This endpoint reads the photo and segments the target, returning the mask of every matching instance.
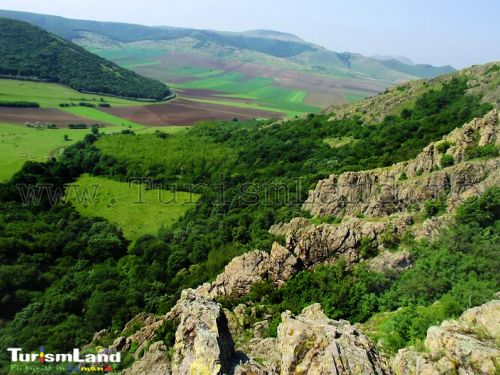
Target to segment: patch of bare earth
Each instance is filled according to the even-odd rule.
[[[257,118],[283,118],[283,113],[243,108],[239,108],[230,106],[191,101],[184,99],[178,99],[167,103],[133,107],[117,107],[104,109],[105,112],[136,122],[146,125],[162,126],[177,125],[192,125],[198,122],[209,120],[230,120],[237,118],[240,120],[245,120]]]
[[[84,124],[89,125],[94,124],[99,121],[92,120],[56,109],[42,108],[18,108],[0,107],[0,122],[25,124],[26,122],[35,123],[37,122],[42,123],[50,123],[62,126],[66,126],[70,124]]]

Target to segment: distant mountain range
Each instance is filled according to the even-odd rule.
[[[317,71],[366,77],[377,79],[393,81],[400,79],[423,78],[429,78],[454,71],[454,67],[448,66],[435,67],[431,65],[421,64],[414,64],[410,61],[399,57],[366,57],[359,54],[346,52],[341,53],[331,51],[303,40],[295,35],[268,30],[255,30],[241,33],[191,29],[192,28],[157,27],[120,23],[77,20],[54,16],[22,12],[1,10],[0,16],[26,21],[41,27],[66,39],[82,44],[98,46],[96,39],[100,40],[102,44],[107,45],[151,41],[163,41],[167,43],[188,38],[196,41],[195,49],[201,49],[211,43],[228,49],[245,50],[268,55],[278,58],[283,58]]]

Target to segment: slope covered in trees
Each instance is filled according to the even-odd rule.
[[[301,215],[300,207],[312,185],[329,174],[385,166],[415,157],[424,146],[474,118],[483,116],[493,106],[482,102],[480,96],[467,94],[467,78],[454,78],[419,95],[404,113],[387,117],[379,123],[364,122],[359,116],[329,121],[328,115],[311,115],[305,118],[277,124],[268,122],[228,123],[212,122],[199,125],[185,132],[169,135],[159,132],[152,134],[89,135],[84,141],[68,148],[60,159],[44,163],[29,163],[8,183],[0,186],[0,281],[0,290],[5,297],[1,302],[0,347],[16,345],[34,351],[42,341],[48,350],[63,351],[85,344],[97,330],[104,328],[121,329],[126,321],[140,311],[165,313],[173,306],[183,288],[196,286],[216,276],[233,257],[252,249],[269,249],[275,239],[267,232],[271,225]],[[302,273],[266,301],[276,315],[282,309],[328,298],[331,316],[364,321],[374,313],[403,306],[409,307],[408,317],[402,317],[400,333],[392,347],[396,348],[420,337],[421,326],[414,322],[412,304],[428,304],[447,295],[462,304],[459,286],[469,281],[478,283],[478,292],[486,293],[495,287],[489,280],[492,267],[484,262],[494,251],[486,245],[498,240],[498,191],[492,191],[480,201],[468,204],[453,234],[464,246],[452,248],[453,243],[444,239],[432,245],[411,245],[419,262],[410,275],[395,279],[378,278],[362,270],[346,271],[339,264],[315,275]],[[172,227],[141,238],[129,249],[119,229],[102,220],[83,218],[73,208],[51,202],[56,197],[43,194],[38,205],[23,205],[17,186],[51,183],[60,197],[64,196],[64,185],[83,173],[123,179],[140,176],[149,177],[153,183],[203,194],[196,206]],[[438,275],[437,282],[417,295],[407,293],[412,287],[411,280],[423,277],[429,269]],[[455,272],[452,287],[446,273],[439,273],[441,261],[451,267],[471,269],[466,273]],[[321,288],[339,284],[338,293],[317,293]],[[333,138],[351,140],[333,147],[324,141]],[[483,211],[495,219],[486,222],[477,213]],[[356,290],[345,299],[345,290]],[[425,263],[430,256],[437,265]],[[368,300],[370,304],[360,305],[360,300]],[[413,326],[417,333],[408,333]]]
[[[171,94],[169,88],[160,82],[139,75],[89,52],[73,43],[64,40],[38,27],[24,22],[2,18],[0,22],[0,74],[5,76],[22,77],[60,83],[80,91],[107,94],[125,97],[155,100],[161,100]]]

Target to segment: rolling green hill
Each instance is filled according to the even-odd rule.
[[[107,94],[124,97],[157,100],[161,100],[171,94],[169,88],[163,84],[152,79],[143,77],[89,52],[71,42],[62,39],[38,27],[25,22],[2,18],[0,22],[0,75],[14,77],[21,77],[64,84],[79,91]]]

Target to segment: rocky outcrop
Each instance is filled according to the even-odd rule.
[[[161,342],[157,342],[152,344],[141,359],[137,361],[129,368],[121,372],[122,375],[171,375],[171,369],[167,354],[167,347]]]
[[[227,319],[220,305],[209,299],[201,297],[192,290],[188,289],[183,291],[180,299],[176,306],[180,311],[180,319],[176,334],[172,364],[172,373],[177,374],[225,374],[229,372],[234,354],[234,344],[228,326]]]
[[[286,238],[285,247],[274,242],[270,254],[262,251],[251,251],[232,260],[214,282],[200,286],[196,291],[198,294],[212,298],[217,298],[223,296],[240,297],[246,294],[257,281],[268,281],[279,287],[286,281],[303,269],[311,269],[320,264],[331,263],[343,257],[349,264],[359,261],[361,256],[357,250],[363,240],[370,242],[374,248],[383,246],[383,240],[380,235],[384,233],[390,236],[401,236],[412,222],[404,214],[387,221],[371,222],[356,218],[348,218],[339,225],[325,224],[316,225],[303,218],[293,219],[290,223],[273,226],[269,232]]]
[[[411,265],[411,254],[406,250],[396,252],[384,251],[380,254],[375,257],[368,262],[368,268],[373,271],[383,273],[389,271],[402,271],[409,268]]]
[[[432,375],[457,373],[466,375],[471,374],[497,374],[500,367],[500,351],[498,344],[500,337],[500,300],[493,300],[481,306],[467,310],[458,320],[445,321],[440,326],[429,328],[425,342],[426,352],[417,352],[411,349],[401,349],[392,361],[392,367],[395,375]]]
[[[315,190],[311,193],[302,207],[317,216],[338,216],[362,214],[372,217],[381,217],[400,212],[406,212],[409,207],[421,206],[424,201],[446,197],[450,213],[460,203],[472,195],[479,195],[489,186],[500,183],[500,158],[478,161],[465,161],[466,152],[470,147],[483,146],[489,144],[500,145],[500,134],[499,117],[497,111],[493,110],[481,119],[476,119],[451,133],[441,141],[428,145],[413,161],[400,163],[391,167],[360,172],[347,172],[339,176],[335,175],[319,182]],[[454,159],[454,165],[442,169],[441,160],[445,153]]]
[[[379,374],[388,374],[389,372],[385,359],[379,356],[374,346],[369,339],[346,321],[334,321],[325,316],[319,304],[314,304],[304,309],[301,315],[294,316],[289,312],[282,313],[282,322],[278,328],[278,335],[279,349],[281,353],[281,375],[296,374],[348,374],[352,375]]]

